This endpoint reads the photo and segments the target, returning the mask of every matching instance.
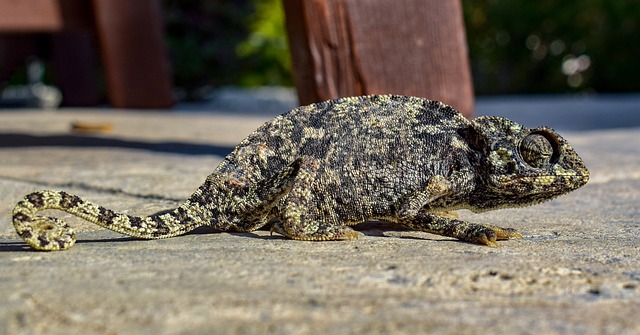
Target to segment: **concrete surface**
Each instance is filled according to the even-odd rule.
[[[477,215],[463,211],[459,213],[464,219],[518,228],[526,238],[504,242],[496,249],[461,242],[424,233],[401,231],[383,222],[360,225],[360,239],[352,241],[303,242],[271,237],[266,230],[253,233],[218,233],[203,227],[186,236],[154,241],[135,240],[64,215],[79,231],[79,242],[69,251],[48,253],[31,251],[14,233],[10,220],[11,207],[26,193],[40,189],[64,189],[114,209],[137,214],[147,214],[173,207],[187,197],[235,144],[272,115],[253,111],[228,113],[219,104],[214,111],[202,112],[207,106],[181,106],[177,112],[118,111],[106,109],[65,109],[55,112],[24,110],[0,110],[0,290],[0,334],[13,334],[401,334],[640,334],[640,99],[635,95],[585,99],[568,97],[478,99],[478,114],[506,114],[529,125],[547,124],[561,130],[585,160],[593,176],[585,187],[551,202],[527,208],[496,211]],[[79,135],[69,132],[71,121],[88,124],[111,123],[112,133]]]

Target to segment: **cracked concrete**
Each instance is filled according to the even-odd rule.
[[[600,129],[596,117],[584,131],[571,130],[572,120],[584,106],[561,103],[551,123],[572,143],[591,169],[592,180],[581,189],[554,201],[531,207],[474,214],[462,210],[459,214],[467,220],[514,227],[524,234],[525,239],[502,242],[498,249],[464,243],[424,233],[399,230],[385,222],[359,225],[360,239],[352,241],[300,242],[269,236],[268,230],[251,233],[219,233],[203,227],[185,236],[153,241],[135,240],[64,215],[79,231],[79,242],[68,251],[48,253],[31,251],[18,239],[9,220],[12,207],[27,192],[45,188],[63,189],[109,207],[129,213],[147,214],[173,207],[193,191],[232,147],[271,115],[212,112],[148,112],[87,109],[44,112],[25,110],[0,110],[0,293],[0,334],[56,334],[60,333],[135,334],[324,334],[416,334],[504,334],[636,334],[640,332],[640,208],[640,126],[640,98],[625,114],[627,128]],[[79,135],[69,132],[71,122],[112,123],[112,133]],[[514,118],[523,117],[534,125],[546,123],[516,112],[527,110],[527,101],[511,101]],[[496,103],[479,101],[480,114]],[[597,117],[606,118],[607,104]]]

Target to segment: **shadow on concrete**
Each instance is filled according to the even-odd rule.
[[[0,242],[0,253],[5,252],[43,252],[32,248],[20,239],[19,241],[4,242]],[[84,239],[80,238],[75,242],[76,244],[93,243],[104,243],[125,242],[134,241],[139,239],[127,236],[122,236],[124,237],[110,238]]]
[[[105,228],[103,231],[90,234],[82,233],[75,242],[76,245],[83,244],[108,243],[128,242],[135,241],[144,241],[149,239],[133,237],[124,235],[119,237],[94,237],[98,234],[103,233],[110,230]],[[202,226],[182,235],[203,235],[227,233],[233,235],[241,237],[261,239],[265,240],[270,239],[287,239],[279,235],[269,236],[263,236],[248,232],[224,232],[208,226]],[[7,252],[42,252],[29,247],[26,243],[21,240],[15,240],[17,241],[0,242],[0,253]]]
[[[125,140],[114,138],[95,137],[89,136],[61,135],[46,135],[42,136],[16,133],[0,133],[0,147],[4,148],[15,147],[100,147],[121,148],[138,149],[156,152],[180,154],[195,155],[208,155],[227,156],[233,149],[233,147],[219,146],[204,144],[177,142],[152,142]]]
[[[5,252],[27,252],[31,251],[36,252],[36,250],[29,247],[25,242],[19,241],[12,241],[10,242],[0,242],[0,253]]]

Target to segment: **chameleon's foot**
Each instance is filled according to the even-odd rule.
[[[478,242],[481,244],[483,244],[490,247],[495,248],[499,247],[499,245],[494,237],[485,235],[485,236],[480,237]]]
[[[292,239],[298,240],[317,241],[337,240],[346,239],[350,240],[359,238],[358,233],[348,226],[332,227],[332,229],[318,230],[312,233],[296,232],[296,234],[292,234],[286,231],[282,222],[278,221],[273,224],[270,230],[270,234],[276,233]]]
[[[492,230],[496,233],[496,239],[499,240],[504,240],[512,238],[524,238],[522,234],[512,228],[506,228],[490,225],[483,225],[486,227]]]
[[[479,243],[486,245],[490,247],[498,247],[499,245],[496,240],[506,240],[512,238],[523,238],[523,235],[518,232],[512,228],[504,228],[496,226],[490,225],[484,225],[484,227],[490,229],[492,233],[481,235],[478,240]]]

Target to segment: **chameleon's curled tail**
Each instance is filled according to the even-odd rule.
[[[13,223],[18,235],[24,239],[30,246],[38,250],[62,250],[70,248],[75,242],[75,232],[68,224],[57,218],[35,215],[38,211],[49,209],[55,209],[64,211],[117,232],[140,238],[151,239],[165,238],[183,234],[202,225],[202,221],[193,210],[193,204],[187,203],[172,211],[164,214],[145,217],[137,217],[118,213],[62,191],[38,191],[27,195],[13,208]]]

